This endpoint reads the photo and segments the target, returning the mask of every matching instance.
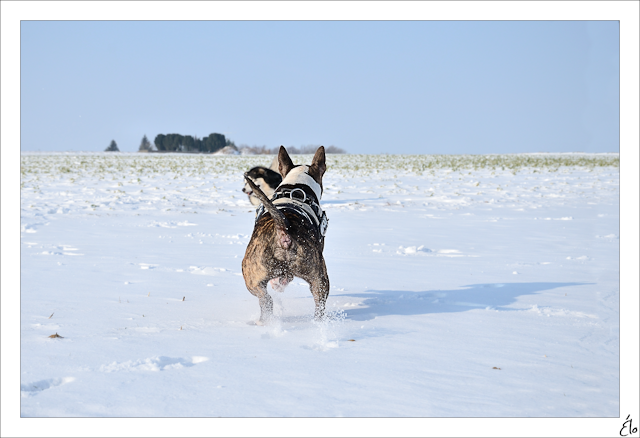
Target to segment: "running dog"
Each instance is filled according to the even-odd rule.
[[[283,177],[282,183],[277,187],[270,200],[253,181],[249,175],[245,173],[245,179],[252,191],[262,204],[258,209],[253,232],[242,263],[242,270],[246,286],[250,293],[258,298],[261,311],[260,319],[255,324],[262,325],[268,323],[273,313],[273,301],[267,290],[267,285],[270,281],[274,289],[281,292],[295,275],[308,283],[315,302],[314,318],[319,321],[324,317],[325,303],[329,293],[329,280],[323,255],[324,241],[328,221],[319,204],[323,191],[322,178],[326,170],[325,151],[322,145],[316,152],[310,165],[294,165],[285,148],[281,146],[278,154],[279,172]]]
[[[270,198],[273,194],[276,188],[282,181],[282,176],[277,172],[271,169],[260,166],[256,166],[249,170],[246,174],[254,183],[258,187],[259,187],[266,196]],[[249,200],[254,206],[258,207],[261,203],[259,199],[254,194],[253,190],[246,181],[242,191],[249,196]]]

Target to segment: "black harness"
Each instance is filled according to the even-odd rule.
[[[321,209],[316,195],[311,188],[305,185],[296,185],[286,184],[278,187],[270,199],[271,201],[278,210],[291,212],[303,218],[309,222],[311,226],[317,229],[321,238],[324,238],[328,225],[328,219],[325,212]],[[256,223],[267,211],[262,203],[256,210]],[[287,200],[277,202],[282,199]]]

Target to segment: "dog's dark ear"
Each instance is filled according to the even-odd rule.
[[[317,150],[313,158],[311,166],[309,168],[309,175],[312,176],[322,187],[322,177],[326,170],[325,150],[323,146],[320,146]]]
[[[282,145],[279,150],[278,159],[278,164],[279,172],[282,176],[284,179],[289,172],[294,166],[294,165],[285,148]]]

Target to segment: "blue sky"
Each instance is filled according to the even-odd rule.
[[[275,146],[334,145],[353,153],[420,153],[619,152],[619,25],[617,21],[50,21],[22,21],[21,26],[21,150],[102,151],[115,139],[122,151],[135,151],[145,133],[152,142],[157,133],[175,133],[205,136],[212,132],[223,133],[237,144]]]

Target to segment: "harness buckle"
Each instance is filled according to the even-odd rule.
[[[297,188],[293,188],[289,193],[290,196],[288,197],[293,200],[294,198],[293,193],[297,191],[299,191],[302,193],[303,197],[301,202],[303,202],[303,204],[306,200],[306,194],[303,189]]]

